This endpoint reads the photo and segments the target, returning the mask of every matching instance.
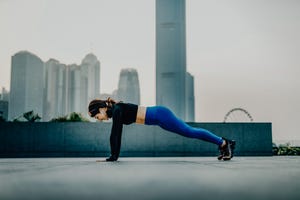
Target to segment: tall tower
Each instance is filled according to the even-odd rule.
[[[68,70],[68,77],[67,81],[68,93],[67,97],[68,99],[68,113],[74,112],[78,112],[79,113],[82,111],[81,106],[81,99],[82,95],[86,95],[81,93],[82,91],[82,85],[81,68],[79,65],[75,64],[72,64],[67,66]]]
[[[59,117],[67,114],[65,111],[65,92],[66,82],[65,84],[66,65],[62,64],[58,61],[54,59],[49,59],[45,64],[45,87],[44,94],[45,92],[44,109],[43,119],[44,121],[48,121],[51,119],[55,117]]]
[[[185,15],[185,0],[156,0],[156,105],[164,105],[170,108],[179,118],[186,119],[186,52],[186,38]]]
[[[87,114],[87,106],[90,101],[96,98],[99,98],[100,90],[100,63],[96,56],[91,53],[86,55],[81,64],[81,105],[82,113]]]
[[[29,52],[25,51],[21,51],[12,56],[11,79],[10,99],[9,108],[9,119],[13,119],[19,116],[24,113],[32,110],[40,116],[42,116],[43,112],[43,100],[44,78],[44,63],[40,58],[33,54]]]
[[[186,116],[185,120],[189,122],[194,122],[195,120],[195,110],[194,93],[194,78],[191,74],[187,72],[186,75]]]
[[[140,91],[138,75],[137,71],[134,69],[122,69],[120,73],[120,77],[119,79],[117,95],[118,99],[119,100],[130,103],[140,104]]]

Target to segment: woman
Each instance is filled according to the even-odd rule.
[[[100,121],[105,120],[112,118],[113,122],[110,138],[111,156],[105,160],[108,161],[117,161],[120,153],[122,129],[124,124],[128,125],[134,123],[149,125],[158,125],[165,130],[173,132],[189,138],[195,138],[203,140],[218,145],[220,153],[218,157],[219,160],[230,160],[233,156],[233,151],[235,147],[235,141],[226,139],[215,135],[207,130],[199,128],[195,128],[190,126],[180,119],[179,119],[167,108],[162,106],[144,107],[129,103],[115,102],[113,99],[109,98],[106,100],[102,100],[96,99],[91,101],[88,108],[90,117],[93,117]]]

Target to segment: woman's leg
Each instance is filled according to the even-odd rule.
[[[220,146],[223,142],[222,138],[217,136],[209,131],[205,129],[192,127],[187,124],[182,120],[176,117],[168,108],[161,106],[157,106],[153,107],[149,107],[147,108],[146,119],[146,124],[153,125],[158,125],[164,129],[181,135],[187,137],[191,138],[195,138],[210,142],[216,144]]]

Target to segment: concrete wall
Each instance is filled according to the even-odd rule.
[[[22,123],[4,122],[0,124],[0,157],[34,157],[79,156],[99,156],[97,157],[109,156],[110,152],[109,138],[110,134],[111,123],[91,123],[77,122],[59,123],[51,122],[30,123],[24,122]],[[121,156],[213,156],[218,154],[216,145],[195,139],[186,138],[173,133],[168,132],[156,126],[149,126],[134,124],[129,126],[124,125],[122,140]],[[272,156],[272,130],[271,123],[189,123],[191,126],[204,128],[209,130],[220,136],[235,139],[237,142],[236,151],[236,155],[257,156]]]

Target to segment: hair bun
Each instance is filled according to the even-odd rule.
[[[109,97],[108,97],[106,101],[108,107],[112,107],[112,104],[113,106],[116,102],[116,101]]]

